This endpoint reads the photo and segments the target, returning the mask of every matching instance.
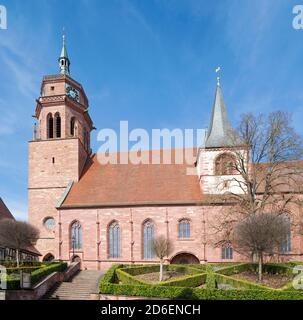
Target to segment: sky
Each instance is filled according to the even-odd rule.
[[[58,73],[58,58],[62,43],[62,29],[65,28],[68,50],[71,63],[71,76],[84,86],[90,103],[90,114],[97,129],[110,128],[118,130],[120,120],[129,120],[129,128],[143,128],[150,132],[152,128],[195,128],[208,127],[216,83],[215,67],[221,66],[221,84],[230,120],[234,126],[244,112],[265,113],[277,110],[287,111],[292,114],[294,128],[302,135],[303,105],[302,77],[303,73],[303,31],[292,28],[293,8],[301,0],[143,0],[0,0],[7,10],[7,30],[0,30],[0,195],[17,219],[27,220],[27,188],[28,142],[33,136],[35,101],[39,96],[42,76]],[[93,131],[92,146],[95,152],[99,146],[96,136],[98,131]]]

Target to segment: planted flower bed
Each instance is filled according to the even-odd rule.
[[[250,263],[250,264],[247,263],[220,269],[216,272],[221,275],[230,276],[226,279],[228,279],[231,285],[232,285],[238,282],[243,283],[250,287],[258,287],[281,288],[290,285],[294,277],[292,265],[280,264],[265,264],[263,268],[263,278],[262,283],[258,282],[258,265]],[[217,275],[218,281],[226,281],[224,277]]]
[[[202,274],[199,270],[189,267],[177,265],[166,265],[164,268],[164,273],[173,272],[180,275],[168,280],[160,282],[156,281],[149,281],[148,278],[151,273],[153,275],[157,273],[159,278],[159,265],[150,265],[148,266],[130,267],[118,268],[116,271],[117,278],[121,284],[147,284],[151,285],[155,283],[160,286],[176,286],[185,287],[189,286],[194,287],[198,286],[205,282],[206,278],[205,272]]]

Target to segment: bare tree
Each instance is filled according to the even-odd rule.
[[[161,282],[163,279],[163,270],[164,258],[170,255],[173,250],[173,246],[171,241],[163,236],[159,236],[153,240],[153,249],[156,255],[160,260],[160,264],[159,281]]]
[[[227,200],[231,205],[221,212],[214,227],[215,233],[220,235],[216,244],[221,245],[225,242],[229,242],[236,224],[242,221],[250,215],[259,213],[290,214],[290,205],[296,201],[296,194],[302,192],[303,171],[303,167],[297,160],[302,159],[303,151],[302,137],[297,134],[291,126],[291,120],[288,114],[281,112],[274,112],[267,115],[261,114],[257,116],[252,114],[244,114],[241,119],[238,129],[229,134],[233,142],[233,146],[231,153],[234,157],[234,161],[229,163],[231,173],[229,178],[227,177],[224,182],[234,187],[224,194]]]
[[[0,245],[6,247],[16,250],[16,260],[18,268],[20,264],[19,258],[20,250],[26,249],[32,245],[34,245],[39,237],[39,231],[37,228],[26,222],[18,221],[11,219],[4,219],[0,221]]]
[[[290,223],[288,217],[284,215],[277,215],[273,213],[253,213],[235,226],[232,243],[234,248],[245,255],[254,256],[252,255],[257,254],[259,267],[258,269],[259,279],[260,283],[262,281],[263,259],[264,253],[273,254],[280,249],[281,245],[283,245],[290,231]]]

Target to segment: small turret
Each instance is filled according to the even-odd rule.
[[[65,39],[65,35],[63,35],[63,43],[61,52],[60,56],[58,60],[59,61],[60,73],[64,75],[70,75],[70,60],[69,60],[66,46]]]

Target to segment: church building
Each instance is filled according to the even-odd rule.
[[[90,135],[94,127],[89,111],[89,102],[82,85],[70,76],[70,63],[64,39],[63,46],[59,60],[60,74],[43,76],[40,95],[37,101],[35,115],[37,123],[35,127],[33,140],[29,142],[29,174],[28,189],[30,222],[39,228],[41,234],[36,246],[44,260],[81,261],[82,268],[104,270],[114,263],[157,263],[151,244],[154,237],[161,235],[171,240],[174,248],[170,256],[166,258],[166,263],[193,263],[238,261],[244,258],[236,253],[231,246],[214,247],[208,239],[213,217],[226,206],[220,195],[237,187],[227,182],[234,173],[227,170],[224,164],[232,159],[233,143],[227,134],[231,127],[224,102],[220,82],[216,87],[215,98],[208,132],[205,145],[199,149],[191,167],[197,171],[195,175],[187,175],[188,164],[103,164],[99,163],[97,155],[93,153],[90,144]],[[302,237],[294,237],[286,248],[284,253],[298,260],[303,252]],[[217,187],[220,182],[222,188]]]

